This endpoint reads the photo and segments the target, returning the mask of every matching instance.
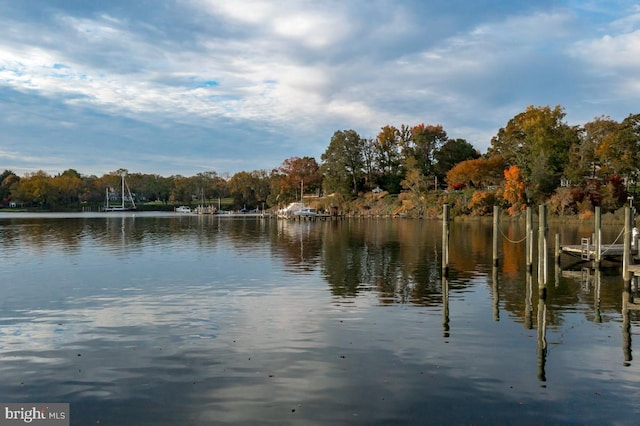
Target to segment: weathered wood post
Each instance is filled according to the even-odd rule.
[[[601,245],[602,241],[601,240],[602,236],[601,229],[601,207],[596,205],[595,210],[595,220],[594,241],[595,247],[594,264],[594,268],[598,269],[601,265]]]
[[[556,266],[560,264],[561,255],[560,240],[560,236],[557,232],[555,235],[555,247],[554,254]]]
[[[499,226],[500,206],[494,206],[493,211],[493,246],[492,251],[493,267],[497,267],[499,262],[498,249],[498,245],[499,237],[498,239]]]
[[[547,222],[547,211],[545,205],[540,205],[539,207],[538,254],[538,280],[539,288],[545,290],[545,294],[541,295],[541,297],[546,296],[546,286],[548,275],[547,254],[547,245],[548,247],[547,238],[548,231]]]
[[[443,208],[443,219],[442,242],[442,272],[445,277],[448,276],[449,264],[449,232],[450,234],[449,225],[450,206],[444,203]]]
[[[632,231],[631,218],[631,211],[629,207],[625,205],[624,211],[625,219],[624,228],[623,261],[623,279],[625,282],[630,281],[629,268],[630,263],[631,259],[631,235]]]
[[[533,210],[529,205],[526,209],[526,266],[528,271],[532,271],[533,267]]]

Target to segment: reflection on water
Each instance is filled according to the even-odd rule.
[[[456,424],[633,423],[638,414],[638,366],[632,358],[632,341],[640,323],[635,286],[624,287],[617,268],[600,271],[551,269],[546,294],[539,291],[537,269],[526,271],[524,243],[515,244],[524,234],[524,224],[504,224],[500,266],[493,268],[491,223],[452,223],[449,276],[441,275],[441,225],[438,221],[363,220],[293,223],[270,219],[135,213],[121,214],[0,216],[2,297],[0,304],[0,400],[8,402],[50,401],[71,403],[72,424],[327,424],[452,423]],[[584,226],[559,228],[563,241],[576,241],[591,230]]]

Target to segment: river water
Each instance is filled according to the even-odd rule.
[[[563,269],[555,270],[551,254],[546,298],[539,298],[537,268],[526,274],[522,224],[500,225],[500,266],[492,268],[492,224],[454,222],[451,227],[450,270],[446,279],[441,274],[442,224],[438,221],[376,219],[294,223],[275,219],[144,213],[112,213],[104,214],[0,214],[0,379],[0,402],[69,402],[72,425],[348,424],[636,424],[640,414],[640,363],[633,359],[633,341],[640,329],[640,313],[626,308],[619,266],[595,272],[563,259]],[[591,224],[550,229],[565,241],[577,243],[592,232]],[[604,229],[604,242],[615,240],[620,229]]]

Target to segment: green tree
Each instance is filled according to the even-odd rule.
[[[398,192],[403,173],[401,167],[402,163],[401,158],[402,139],[400,130],[392,126],[387,125],[383,127],[373,142],[374,157],[380,173],[380,182],[385,188],[391,192]]]
[[[489,156],[502,155],[507,166],[517,165],[521,172],[525,184],[529,189],[533,197],[538,201],[542,201],[546,195],[551,194],[558,185],[568,163],[570,148],[577,145],[579,132],[578,128],[569,126],[563,120],[566,115],[563,108],[558,105],[554,108],[529,106],[525,112],[519,114],[510,120],[505,128],[501,128],[496,136],[492,138],[491,146],[488,152]]]
[[[422,171],[423,175],[428,177],[434,175],[435,154],[438,150],[448,139],[447,134],[441,125],[430,125],[420,124],[410,128],[411,136],[412,150],[410,150],[411,155],[417,160],[418,164]]]
[[[344,195],[353,194],[357,194],[358,190],[358,184],[363,175],[364,160],[362,155],[364,142],[362,138],[353,130],[346,130],[335,132],[326,151],[321,156],[322,164],[320,169],[324,179],[323,184],[326,193],[338,192]]]
[[[239,172],[233,175],[229,181],[229,186],[230,194],[233,198],[234,202],[234,208],[239,209],[245,207],[252,209],[259,207],[262,203],[267,201],[269,195],[270,185],[270,178],[266,171],[262,170],[248,172]]]
[[[435,175],[441,180],[444,180],[447,173],[451,168],[460,162],[479,158],[480,156],[479,152],[469,143],[464,139],[448,139],[434,154],[434,158],[436,162],[434,168]]]
[[[604,140],[597,149],[596,153],[600,160],[602,167],[602,173],[605,177],[611,175],[618,174],[627,180],[627,182],[638,179],[638,165],[640,162],[640,114],[632,114],[623,120],[618,127],[617,132]]]
[[[585,179],[595,179],[599,173],[601,161],[597,153],[604,154],[601,150],[603,146],[608,145],[619,129],[619,123],[605,116],[595,117],[591,122],[585,123],[579,135],[578,143],[572,148],[569,156],[571,166],[565,170],[566,177],[574,184],[579,184]]]

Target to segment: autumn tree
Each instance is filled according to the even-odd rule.
[[[435,175],[441,180],[445,178],[448,171],[457,164],[463,161],[480,158],[480,153],[469,143],[463,139],[448,139],[434,154],[435,163],[434,168]]]
[[[407,171],[404,178],[401,183],[402,187],[409,193],[409,198],[413,206],[416,206],[418,210],[417,213],[419,215],[423,214],[425,208],[424,203],[425,195],[428,189],[428,185],[426,179],[416,161],[414,158],[409,158],[406,165]]]
[[[619,123],[606,116],[600,116],[589,122],[584,124],[579,134],[578,142],[572,148],[569,156],[571,167],[567,168],[565,172],[566,177],[574,184],[580,183],[585,179],[595,179],[600,172],[601,160],[598,156],[606,153],[605,146],[611,146],[611,142],[618,131],[619,127]]]
[[[270,178],[268,173],[262,169],[250,172],[239,172],[233,175],[228,182],[230,193],[233,198],[234,207],[239,209],[246,206],[248,208],[255,208],[260,207],[261,203],[266,202],[270,189]]]
[[[298,194],[302,191],[315,193],[321,188],[322,179],[317,162],[314,157],[292,157],[285,160],[279,168],[275,177],[272,174],[272,179],[279,178],[278,189],[279,201],[286,202],[299,199]]]
[[[180,175],[173,175],[171,178],[171,186],[169,198],[169,201],[174,204],[190,204],[193,198],[197,193],[197,184],[194,179]]]
[[[553,192],[558,185],[568,163],[570,148],[576,145],[578,140],[578,128],[567,125],[563,120],[566,115],[563,108],[558,105],[554,108],[529,106],[526,111],[517,115],[508,122],[506,127],[499,130],[497,135],[492,138],[491,145],[488,151],[488,156],[501,155],[508,166],[517,165],[521,173],[524,182],[530,189],[534,198],[540,200],[545,196]]]
[[[510,215],[512,215],[520,211],[524,210],[527,204],[525,189],[525,185],[519,166],[513,165],[504,171],[505,180],[504,184],[503,197],[511,206],[507,210]]]
[[[618,174],[627,179],[627,181],[636,179],[638,174],[638,165],[640,162],[640,114],[630,115],[621,122],[616,132],[605,139],[596,150],[596,154],[600,160],[602,168],[602,174],[605,176]]]
[[[83,191],[83,181],[79,173],[73,169],[69,169],[51,179],[50,188],[49,200],[54,204],[62,206],[68,206],[74,203],[78,203],[79,205],[81,195]]]
[[[473,187],[477,189],[482,189],[486,188],[490,185],[498,185],[503,179],[504,163],[501,156],[496,156],[488,158],[479,158],[460,162],[450,169],[447,173],[445,179],[449,187],[456,189],[467,186]]]
[[[0,174],[0,203],[8,201],[10,197],[11,191],[11,186],[15,183],[17,183],[20,179],[15,173],[9,170],[4,170],[4,172]]]
[[[376,160],[380,174],[380,182],[388,191],[397,192],[402,175],[401,160],[400,156],[401,148],[401,135],[399,130],[393,126],[385,125],[381,130],[374,141],[374,151]]]
[[[11,188],[12,195],[16,200],[20,200],[30,205],[34,205],[43,208],[48,207],[48,202],[51,191],[51,176],[43,171],[41,170],[34,173],[28,173],[18,181],[13,184]]]

